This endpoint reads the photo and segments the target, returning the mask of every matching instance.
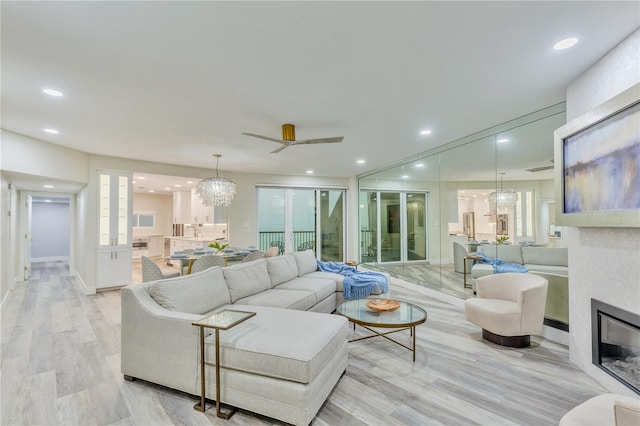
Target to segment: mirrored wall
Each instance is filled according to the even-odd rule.
[[[553,131],[565,124],[565,104],[561,103],[415,156],[400,163],[359,177],[360,260],[373,270],[383,270],[404,280],[464,298],[472,295],[469,276],[464,273],[464,257],[483,244],[520,244],[563,247],[562,229],[554,224]]]

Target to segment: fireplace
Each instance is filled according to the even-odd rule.
[[[592,363],[640,395],[640,315],[629,312],[597,300],[591,299],[592,325]]]

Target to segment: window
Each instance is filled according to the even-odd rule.
[[[133,228],[155,228],[155,213],[137,213],[133,212]]]
[[[518,200],[515,207],[515,229],[516,237],[534,237],[534,227],[533,190],[524,190],[518,192]]]

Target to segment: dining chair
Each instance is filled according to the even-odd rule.
[[[315,251],[316,247],[316,243],[315,240],[309,240],[311,241],[306,241],[302,243],[297,247],[297,251],[301,251],[308,250],[310,249]]]
[[[266,251],[263,257],[267,258],[270,257],[274,257],[279,255],[279,248],[275,246],[273,246],[266,250]]]
[[[224,258],[222,256],[212,255],[206,255],[202,256],[195,260],[191,268],[191,274],[202,271],[211,267],[218,266],[222,267],[226,266]]]
[[[176,277],[180,275],[180,272],[177,271],[173,272],[163,273],[160,267],[154,262],[149,258],[145,256],[141,256],[141,263],[142,281],[145,282],[154,281],[167,278]]]
[[[270,247],[277,247],[278,249],[278,254],[281,255],[284,253],[285,247],[283,242],[279,241],[273,241],[270,243]]]
[[[261,251],[253,251],[243,258],[241,262],[247,262],[259,259],[265,257],[265,252]]]

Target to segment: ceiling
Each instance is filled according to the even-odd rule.
[[[347,177],[357,175],[565,100],[565,86],[640,26],[640,3],[632,2],[83,2],[1,2],[2,128],[88,153],[215,169],[213,154],[222,154],[220,170],[305,176],[310,168],[318,176]],[[344,136],[343,143],[294,146],[272,155],[277,143],[242,135],[243,131],[280,138],[282,123],[295,123],[297,139]],[[578,45],[563,51],[552,50],[553,43],[570,36],[579,37]],[[60,90],[64,96],[52,97],[41,92],[45,88]],[[58,129],[58,134],[43,133],[44,128]],[[424,128],[432,130],[430,135],[419,135]],[[546,155],[539,166],[549,165]]]

